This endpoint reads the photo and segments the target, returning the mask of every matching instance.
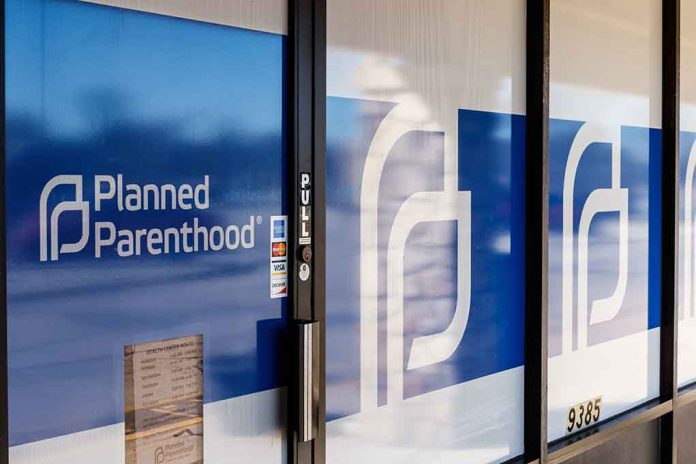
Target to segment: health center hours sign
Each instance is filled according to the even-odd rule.
[[[126,464],[203,464],[203,336],[189,337],[127,346],[124,348],[126,453]]]

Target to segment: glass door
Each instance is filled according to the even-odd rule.
[[[284,199],[286,167],[284,88],[286,6],[283,0],[247,3],[204,2],[108,1],[6,0],[6,164],[9,414],[10,464],[107,464],[282,463],[286,458],[285,421],[287,294],[287,224]]]

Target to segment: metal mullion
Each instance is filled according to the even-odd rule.
[[[661,252],[661,313],[660,336],[660,400],[676,403],[677,391],[677,367],[678,287],[678,215],[679,193],[678,181],[679,163],[679,122],[680,14],[680,0],[663,0],[662,5],[662,193],[662,210],[661,225],[662,229]],[[660,419],[660,454],[662,463],[676,462],[675,419],[676,410],[664,416]]]
[[[290,289],[289,300],[291,316],[295,322],[318,321],[320,326],[317,336],[312,345],[311,363],[303,363],[298,359],[300,351],[299,340],[292,340],[295,349],[288,352],[299,354],[289,361],[294,366],[290,371],[288,403],[288,462],[306,464],[324,462],[324,432],[325,428],[324,397],[325,381],[324,376],[325,254],[325,75],[325,0],[289,0],[288,11],[288,115],[289,165],[288,180],[290,227],[288,252],[290,270]],[[301,441],[297,431],[300,418],[299,406],[307,395],[301,391],[301,380],[300,368],[310,364],[312,372],[312,396],[318,403],[311,416],[316,432],[310,441]],[[301,221],[300,181],[303,174],[311,175],[311,244],[299,244]],[[305,281],[299,278],[299,267],[305,260],[299,258],[308,247],[311,251],[309,264],[311,271],[309,279]]]
[[[9,464],[9,424],[8,393],[8,363],[7,340],[8,336],[7,305],[7,266],[6,215],[6,104],[5,81],[5,0],[0,0],[1,6],[0,18],[1,22],[0,44],[2,57],[0,61],[0,71],[2,78],[2,85],[0,85],[0,98],[2,107],[0,111],[0,124],[2,128],[2,134],[0,138],[2,146],[1,150],[0,187],[2,194],[0,205],[0,273],[0,311],[2,312],[0,326],[1,333],[0,338],[0,360],[2,364],[2,369],[0,375],[0,464]]]
[[[547,439],[547,372],[548,354],[547,331],[548,303],[548,225],[549,179],[549,51],[550,29],[550,0],[527,0],[526,51],[526,196],[525,200],[526,216],[526,247],[525,270],[526,279],[525,312],[524,452],[524,462],[546,462],[548,452]]]
[[[314,274],[313,301],[313,317],[320,325],[318,346],[319,350],[315,353],[314,368],[318,375],[315,393],[318,399],[317,418],[316,416],[317,431],[313,449],[313,464],[324,464],[326,460],[325,426],[326,422],[326,389],[325,360],[326,332],[325,328],[326,312],[326,293],[325,289],[326,265],[326,47],[326,0],[313,0],[314,16],[313,97],[313,121],[314,153],[313,162],[314,184]]]

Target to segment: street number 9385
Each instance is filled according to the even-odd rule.
[[[600,396],[593,399],[572,406],[569,410],[567,418],[567,426],[566,428],[567,434],[588,426],[599,421],[601,414],[601,409],[602,397]]]

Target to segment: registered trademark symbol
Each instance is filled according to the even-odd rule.
[[[257,224],[261,224],[263,219],[262,216],[257,216],[256,218],[256,222]]]

